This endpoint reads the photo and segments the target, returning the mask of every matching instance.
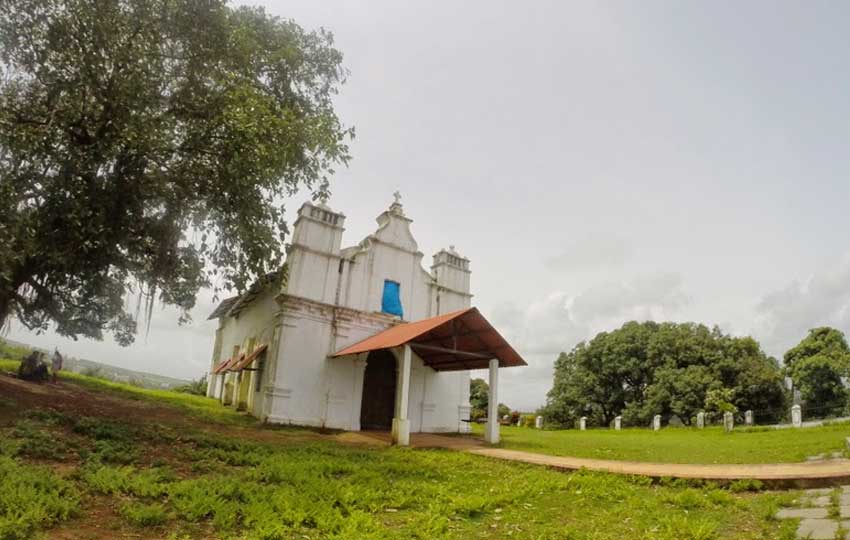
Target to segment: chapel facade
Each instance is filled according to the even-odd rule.
[[[299,209],[283,269],[261,278],[244,294],[222,301],[210,317],[218,320],[207,395],[268,422],[358,431],[362,429],[395,430],[394,418],[403,418],[408,432],[465,432],[469,430],[469,373],[464,364],[452,364],[447,371],[429,364],[408,346],[404,371],[399,370],[398,348],[363,351],[341,357],[335,353],[382,332],[407,323],[455,313],[471,308],[469,260],[450,248],[435,253],[429,271],[422,267],[423,255],[410,231],[411,222],[397,198],[377,219],[378,229],[354,246],[342,247],[345,216],[322,203],[306,203]]]

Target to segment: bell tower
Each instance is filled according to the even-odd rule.
[[[323,202],[317,204],[306,202],[300,208],[294,225],[291,244],[287,247],[287,263],[289,267],[289,276],[285,293],[325,303],[334,303],[339,272],[340,250],[345,218],[343,214],[333,210]]]
[[[431,267],[431,273],[435,282],[437,311],[435,315],[469,307],[471,302],[469,260],[458,253],[453,245],[448,250],[442,249],[433,256],[433,263]]]

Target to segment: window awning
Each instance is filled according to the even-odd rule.
[[[437,371],[448,371],[482,369],[489,367],[489,359],[498,358],[500,367],[524,366],[528,365],[513,348],[480,313],[477,308],[469,308],[414,322],[397,325],[334,353],[331,357],[338,357],[397,347],[408,344],[427,365]]]
[[[231,371],[240,371],[244,369],[250,365],[256,358],[268,348],[268,344],[263,344],[256,348],[254,351],[247,355],[243,354],[238,361],[234,363],[229,369]]]
[[[238,358],[236,357],[232,357],[226,359],[215,365],[212,371],[213,374],[219,374],[225,371],[228,367],[230,365]]]

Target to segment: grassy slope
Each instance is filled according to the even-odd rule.
[[[799,462],[810,456],[826,453],[845,451],[845,437],[850,436],[850,422],[814,428],[777,430],[764,428],[737,429],[727,435],[719,426],[700,430],[689,428],[667,428],[655,433],[649,429],[601,430],[538,430],[516,427],[502,427],[501,434],[503,447],[547,454],[599,459],[657,462],[711,464]],[[476,432],[484,429],[480,426],[475,426]]]
[[[202,398],[144,390],[77,377],[66,380],[89,391],[178,407],[182,418],[194,419],[194,427],[148,422],[102,411],[103,416],[81,417],[43,409],[16,410],[0,431],[0,540],[15,540],[39,534],[37,529],[52,529],[52,537],[160,537],[290,539],[473,539],[620,539],[624,537],[649,540],[792,539],[794,524],[769,518],[780,504],[794,499],[795,493],[741,493],[709,486],[694,488],[679,482],[653,486],[643,479],[593,473],[566,474],[532,466],[503,462],[454,452],[344,446],[326,439],[302,437],[303,432],[249,427],[243,417]],[[15,407],[13,394],[0,407]]]

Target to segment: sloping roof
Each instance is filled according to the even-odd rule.
[[[490,358],[498,358],[500,368],[528,365],[513,348],[480,313],[477,308],[467,308],[431,318],[392,327],[334,353],[333,357],[343,356],[397,347],[408,343],[425,364],[438,371],[481,369],[488,367]]]
[[[280,286],[283,287],[288,279],[288,268],[285,263],[278,271],[268,273],[254,281],[250,287],[242,294],[223,300],[210,315],[207,320],[228,316],[235,317],[253,301],[269,284],[277,282],[280,278]]]
[[[222,300],[219,304],[209,316],[207,320],[211,320],[226,315],[235,302],[239,300],[239,296],[234,296]]]

